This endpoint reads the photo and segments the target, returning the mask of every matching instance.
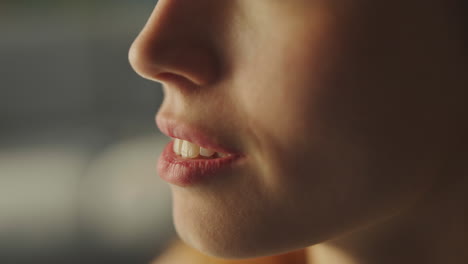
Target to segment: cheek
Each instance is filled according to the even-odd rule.
[[[263,45],[263,50],[256,53],[261,54],[253,59],[253,63],[244,68],[244,80],[253,80],[247,85],[240,85],[239,96],[249,127],[256,139],[256,145],[254,149],[264,150],[262,155],[278,154],[278,160],[281,156],[299,153],[303,150],[312,148],[323,138],[321,126],[320,94],[322,90],[332,88],[327,86],[328,77],[336,75],[335,68],[337,53],[332,44],[336,42],[336,34],[331,24],[323,23],[322,27],[314,24],[308,31],[288,31],[289,37],[284,37],[267,45]]]
[[[333,43],[333,33],[330,26],[311,25],[309,30],[287,30],[276,33],[282,36],[281,38],[270,40],[258,46],[262,48],[250,53],[254,55],[250,59],[251,63],[245,65],[240,72],[241,84],[236,85],[238,97],[252,130],[258,133],[258,138],[267,138],[280,144],[287,138],[293,137],[297,140],[302,142],[312,136],[315,121],[317,93],[323,86],[324,75],[334,54],[330,47],[329,43]]]
[[[427,161],[434,157],[426,156],[430,147],[424,145],[417,135],[429,126],[421,127],[407,112],[416,115],[411,106],[412,94],[402,93],[405,88],[411,88],[409,84],[396,90],[390,83],[398,84],[405,76],[387,67],[386,63],[395,63],[392,58],[387,61],[374,57],[370,60],[365,60],[367,51],[354,48],[361,45],[358,40],[340,33],[347,29],[335,27],[331,24],[326,24],[319,31],[293,32],[291,37],[267,45],[255,58],[253,64],[245,68],[245,79],[253,80],[247,88],[239,92],[248,125],[255,139],[252,145],[259,164],[258,175],[264,178],[269,190],[279,197],[303,196],[314,205],[326,204],[324,212],[343,214],[349,213],[362,216],[398,207],[424,192],[431,181],[430,170],[434,167],[427,167]],[[371,50],[378,51],[386,50],[384,40],[375,43]],[[333,201],[336,211],[327,203],[319,201]],[[330,215],[327,219],[344,215]]]

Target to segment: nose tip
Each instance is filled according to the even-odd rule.
[[[209,48],[199,46],[182,39],[174,43],[168,42],[166,47],[161,47],[160,43],[156,40],[151,41],[140,35],[133,43],[129,51],[129,61],[133,69],[141,76],[147,79],[164,83],[168,76],[176,76],[179,78],[183,78],[198,86],[207,85],[215,80],[217,76],[217,63],[214,55]]]
[[[171,79],[176,79],[190,82],[194,85],[201,86],[207,85],[219,78],[220,60],[217,53],[216,36],[211,17],[216,13],[214,8],[208,8],[211,2],[185,1],[164,1],[160,0],[145,26],[131,46],[128,55],[130,63],[134,70],[144,78],[164,83]]]

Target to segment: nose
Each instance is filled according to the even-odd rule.
[[[143,29],[133,43],[129,51],[129,60],[132,67],[138,74],[147,79],[164,83],[175,81],[189,82],[193,85],[198,86],[208,85],[216,80],[219,68],[215,44],[213,40],[212,19],[213,7],[209,5],[209,1],[175,0],[159,0],[152,14]]]

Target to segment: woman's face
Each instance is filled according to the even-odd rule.
[[[425,1],[325,0],[160,0],[145,27],[132,46],[129,57],[133,68],[143,77],[164,83],[165,99],[157,118],[204,128],[214,140],[241,152],[245,157],[242,163],[204,182],[189,186],[172,185],[174,221],[179,235],[187,243],[207,254],[227,258],[242,258],[276,254],[308,246],[333,238],[351,230],[394,215],[424,196],[435,182],[457,135],[453,134],[458,116],[454,114],[460,104],[451,83],[454,77],[453,63],[457,50],[448,20],[448,14],[442,0]]]

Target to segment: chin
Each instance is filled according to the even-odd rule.
[[[259,249],[258,245],[255,247],[250,246],[246,241],[252,241],[252,237],[249,237],[245,232],[237,231],[234,224],[225,222],[221,224],[216,221],[209,221],[202,219],[194,219],[194,217],[185,217],[178,215],[175,211],[174,222],[177,233],[182,241],[193,248],[206,255],[213,257],[225,259],[237,259],[254,258],[259,256]]]
[[[226,216],[225,220],[221,222],[222,216],[229,213],[225,211],[217,213],[213,216],[189,210],[181,210],[186,208],[175,206],[174,215],[174,222],[176,230],[181,240],[191,247],[208,256],[225,259],[243,259],[254,258],[277,255],[297,250],[324,241],[322,240],[311,241],[299,235],[305,233],[301,230],[296,230],[282,226],[275,226],[275,222],[261,221],[259,217],[253,217],[256,219],[247,219],[237,214]]]
[[[176,187],[172,188],[173,206],[173,219],[176,231],[181,240],[193,248],[206,255],[224,259],[241,259],[252,258],[275,254],[277,252],[268,250],[278,242],[269,237],[275,233],[265,231],[271,230],[273,222],[263,220],[270,219],[261,208],[266,206],[262,203],[252,203],[253,196],[248,196],[244,192],[241,196],[236,189],[247,189],[243,186],[232,188],[232,184],[220,184],[215,187],[183,188]]]

